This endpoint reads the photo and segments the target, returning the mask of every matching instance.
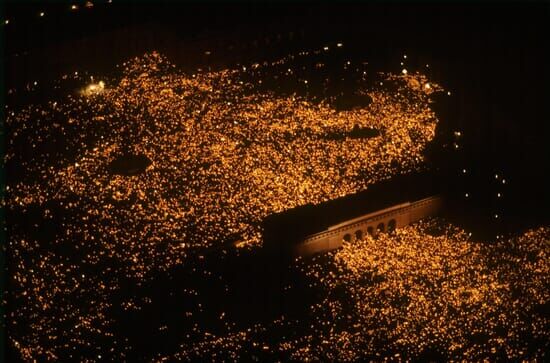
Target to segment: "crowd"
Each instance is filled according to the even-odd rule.
[[[545,361],[550,339],[550,326],[546,309],[550,298],[549,227],[542,227],[489,244],[471,240],[468,233],[440,219],[423,221],[374,238],[369,235],[334,252],[299,262],[303,273],[309,275],[312,287],[319,289],[324,297],[311,307],[308,315],[298,320],[279,319],[270,324],[260,324],[243,331],[233,331],[223,336],[207,336],[198,344],[182,344],[178,353],[161,357],[158,361],[209,359],[216,356],[221,359],[240,360],[255,357],[259,361],[456,361]]]
[[[126,285],[139,285],[153,275],[185,264],[192,250],[194,255],[231,244],[253,248],[262,244],[261,220],[270,214],[308,203],[315,204],[362,190],[382,179],[424,167],[423,148],[434,136],[437,120],[429,105],[430,93],[441,89],[417,72],[399,75],[383,74],[384,84],[358,89],[373,100],[369,106],[338,113],[328,102],[313,102],[303,95],[281,95],[269,90],[257,91],[262,78],[250,77],[250,69],[263,67],[267,70],[278,62],[213,72],[186,74],[155,52],[123,63],[109,78],[96,75],[92,85],[80,84],[86,92],[68,93],[62,97],[7,110],[7,146],[4,160],[8,173],[5,204],[8,212],[8,256],[9,266],[7,327],[10,332],[10,345],[25,359],[74,359],[82,355],[99,359],[109,354],[123,358],[128,347],[124,337],[112,333],[113,294],[125,294]],[[152,162],[142,174],[133,176],[113,175],[108,167],[113,160],[127,154],[144,155]],[[357,126],[379,130],[379,137],[334,139],[326,135],[348,132]],[[130,295],[123,305],[137,309],[148,301],[134,301]]]

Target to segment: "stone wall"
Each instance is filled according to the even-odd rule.
[[[443,204],[442,196],[437,195],[416,201],[404,203],[358,217],[330,227],[324,231],[308,236],[294,248],[293,253],[298,256],[306,256],[335,249],[341,246],[344,240],[351,242],[368,234],[375,235],[381,232],[385,232],[402,227],[426,217],[436,215],[442,210]]]

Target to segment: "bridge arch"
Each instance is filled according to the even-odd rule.
[[[393,232],[396,228],[396,221],[395,219],[391,219],[387,224],[387,231],[389,232]]]
[[[368,234],[375,237],[381,232],[391,232],[398,227],[404,226],[423,218],[429,216],[439,213],[443,206],[443,201],[441,197],[437,195],[412,202],[407,202],[361,216],[327,228],[323,231],[305,237],[295,249],[294,253],[300,255],[309,255],[315,253],[331,250],[342,246],[343,241],[352,242],[357,239],[363,238]]]

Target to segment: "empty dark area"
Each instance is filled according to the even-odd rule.
[[[110,170],[113,174],[126,175],[137,175],[141,173],[151,164],[151,160],[145,155],[139,154],[127,154],[116,157],[109,165]]]
[[[308,284],[310,279],[304,276],[287,260],[274,260],[271,255],[255,251],[215,250],[210,252],[191,251],[188,261],[182,266],[155,276],[149,281],[134,288],[134,301],[150,296],[152,301],[141,309],[122,309],[126,294],[120,296],[120,301],[115,300],[113,315],[117,317],[115,325],[117,332],[129,338],[128,343],[135,348],[132,353],[132,360],[144,360],[143,356],[152,358],[158,352],[176,352],[182,341],[191,346],[204,339],[203,332],[218,336],[226,334],[231,331],[239,331],[258,323],[268,324],[276,319],[307,319],[309,307],[319,296],[320,292]],[[284,335],[299,334],[299,331],[290,332],[282,327],[276,327],[269,333],[274,336],[269,340],[278,341]],[[128,285],[135,285],[134,281],[129,281]]]

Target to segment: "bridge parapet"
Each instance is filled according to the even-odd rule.
[[[436,195],[421,200],[399,204],[355,218],[329,227],[324,231],[307,236],[302,242],[298,243],[294,249],[294,254],[300,256],[305,256],[321,252],[329,251],[342,246],[344,240],[351,242],[362,237],[367,234],[375,235],[379,233],[393,230],[402,227],[426,217],[436,215],[441,211],[443,204],[442,196]]]

